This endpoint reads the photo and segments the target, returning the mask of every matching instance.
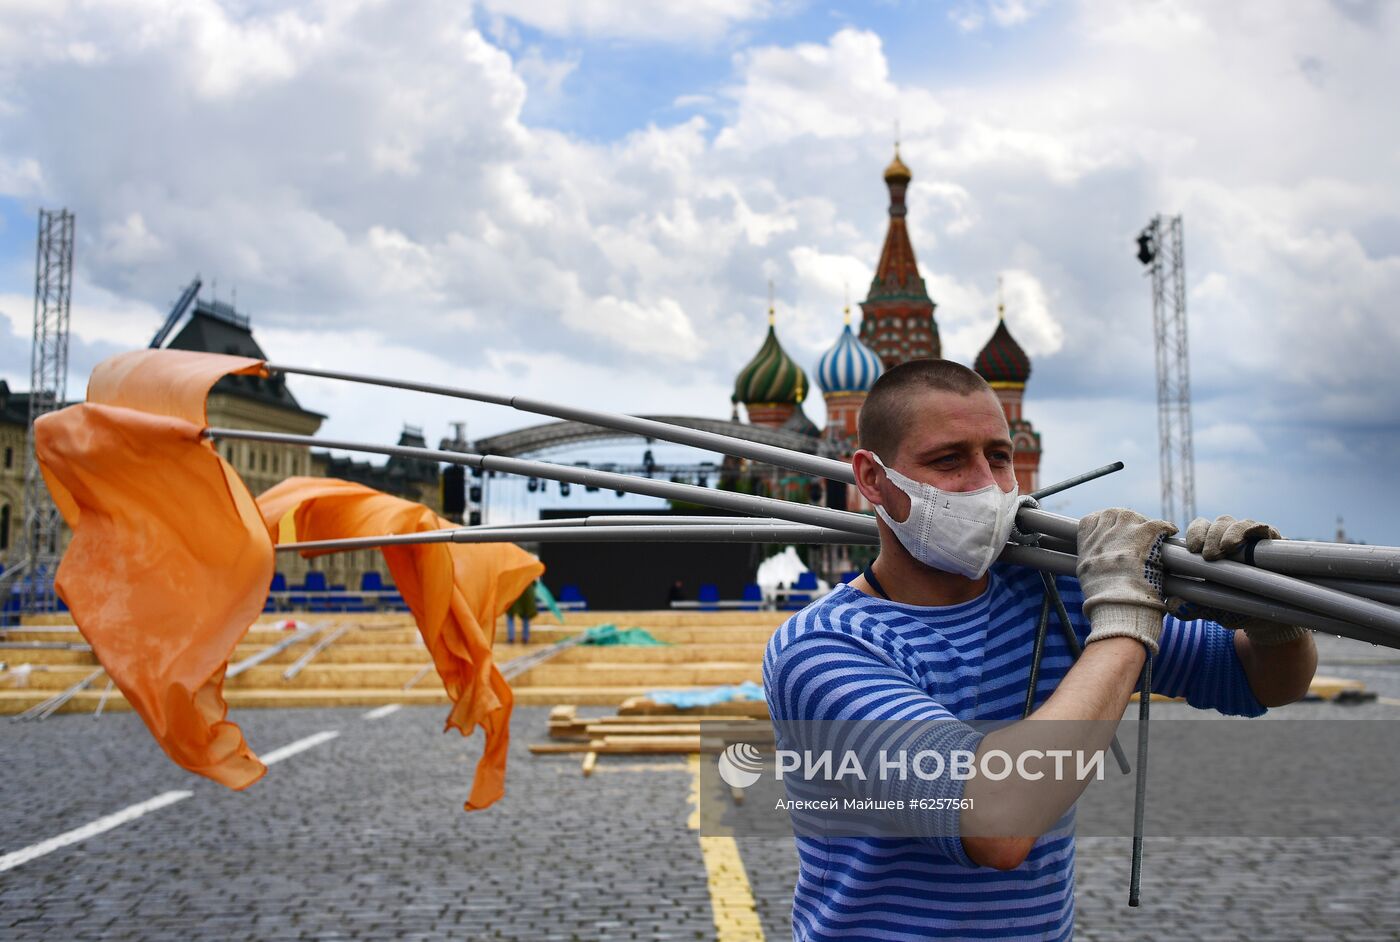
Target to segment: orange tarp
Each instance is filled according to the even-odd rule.
[[[167,351],[142,351],[107,360],[93,372],[88,401],[39,418],[35,428],[36,448],[51,495],[74,534],[56,576],[56,587],[101,664],[171,758],[183,767],[233,788],[245,788],[265,772],[234,723],[229,722],[221,685],[229,657],[262,608],[273,570],[273,550],[252,498],[232,469],[203,438],[204,400],[212,384],[229,372],[259,372],[258,360]]]
[[[513,699],[510,689],[493,660],[491,649],[496,618],[544,571],[537,559],[512,544],[464,545],[438,543],[382,547],[383,554],[398,589],[413,614],[453,706],[444,726],[469,735],[479,725],[485,730],[486,742],[466,808],[470,811],[486,807],[503,795],[509,720]],[[276,540],[284,518],[291,513],[296,540],[307,541],[430,531],[455,526],[422,505],[375,491],[368,487],[334,479],[301,477],[284,480],[256,500],[270,535]]]
[[[57,588],[104,668],[174,762],[233,788],[244,788],[266,772],[228,716],[221,685],[233,649],[262,610],[274,568],[272,538],[289,513],[302,540],[412,532],[452,525],[426,508],[361,486],[328,479],[290,479],[254,501],[234,471],[202,436],[208,389],[229,373],[266,374],[258,360],[181,351],[145,350],[114,357],[96,367],[89,385],[89,401],[45,416],[35,424],[36,447],[50,491],[74,534],[55,579]],[[512,693],[490,657],[494,620],[544,569],[518,547],[438,545],[385,547],[386,561],[416,620],[454,705],[446,724],[467,734],[481,725],[487,740],[466,808],[484,808],[502,795]]]

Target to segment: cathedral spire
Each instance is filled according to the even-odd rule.
[[[879,355],[885,367],[889,368],[912,359],[941,357],[941,345],[933,316],[936,305],[929,296],[923,279],[920,275],[906,223],[907,209],[905,196],[913,175],[902,160],[897,142],[894,156],[883,175],[889,194],[889,223],[883,248],[867,299],[861,305],[864,316],[861,327],[861,339]]]

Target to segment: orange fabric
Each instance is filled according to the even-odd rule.
[[[229,722],[221,685],[230,655],[262,608],[273,571],[273,551],[252,499],[233,469],[202,438],[202,426],[180,418],[87,402],[41,417],[35,424],[36,448],[50,492],[74,533],[56,576],[56,587],[102,665],[170,757],[185,768],[236,789],[247,787],[265,772],[234,723]],[[200,383],[188,378],[184,389],[192,396]]]
[[[412,612],[453,705],[445,724],[468,736],[479,725],[486,733],[485,751],[479,761],[466,810],[487,808],[503,795],[512,693],[491,656],[495,619],[544,571],[537,559],[512,544],[422,544],[381,548],[397,587]],[[308,541],[418,532],[454,526],[422,505],[375,491],[368,487],[332,478],[288,478],[257,499],[268,534],[276,541],[284,518],[292,513],[297,540]]]
[[[206,400],[210,389],[222,376],[234,374],[268,375],[262,361],[248,358],[180,350],[144,349],[116,355],[105,360],[94,369],[89,381],[87,401],[135,409],[145,412],[179,418],[201,427],[207,426]]]

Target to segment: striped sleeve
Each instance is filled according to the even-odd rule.
[[[1268,712],[1255,697],[1234,648],[1233,632],[1213,622],[1202,620],[1184,621],[1167,614],[1164,619],[1158,654],[1154,662],[1153,679],[1154,692],[1173,697],[1184,697],[1194,708],[1214,710],[1223,714],[1253,717]],[[1088,637],[1089,625],[1082,611],[1083,595],[1077,579],[1058,577],[1057,584],[1081,642]]]
[[[952,767],[953,752],[975,753],[983,735],[960,721],[916,684],[909,674],[852,637],[835,631],[806,633],[776,651],[765,664],[765,685],[782,748],[817,752],[830,750],[839,755],[851,750],[863,756],[938,753],[945,769]],[[904,824],[943,857],[964,867],[978,867],[967,855],[959,835],[958,800],[963,797],[964,781],[949,774],[933,778],[882,776],[847,784],[861,792],[854,797],[905,801],[910,810]]]
[[[1163,632],[1160,641],[1160,651],[1154,664],[1154,689],[1164,695],[1183,697],[1194,707],[1214,710],[1227,715],[1254,717],[1268,712],[1254,695],[1235,649],[1233,632],[1207,620],[1183,621],[1169,615],[1164,617]]]

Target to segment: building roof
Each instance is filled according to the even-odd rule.
[[[0,423],[27,426],[29,409],[29,395],[25,393],[16,393],[11,391],[6,381],[0,379]]]
[[[990,383],[1004,383],[1025,385],[1031,372],[1029,357],[1012,336],[1003,317],[999,317],[997,327],[992,336],[975,360],[974,370]]]
[[[763,345],[751,361],[741,370],[736,379],[732,401],[746,403],[800,403],[806,399],[809,384],[806,374],[783,349],[776,336],[772,313],[770,309],[770,323]]]
[[[266,355],[253,336],[248,319],[236,313],[232,306],[223,302],[198,300],[189,321],[168,344],[166,348],[231,355],[266,360]],[[281,374],[268,378],[249,376],[227,376],[219,380],[210,391],[255,400],[266,404],[325,418],[320,414],[302,408],[285,384],[284,378]]]
[[[867,392],[882,372],[883,368],[880,358],[857,338],[851,329],[848,312],[845,326],[835,345],[823,354],[818,364],[817,379],[824,393],[853,392]]]
[[[904,164],[900,157],[897,143],[894,157],[884,172],[884,179],[888,182],[900,181],[906,183],[912,179],[912,174],[908,167]]]
[[[31,393],[27,392],[16,392],[11,390],[6,381],[0,379],[0,424],[16,425],[28,428]],[[75,400],[65,400],[60,406],[60,408],[75,404]]]

